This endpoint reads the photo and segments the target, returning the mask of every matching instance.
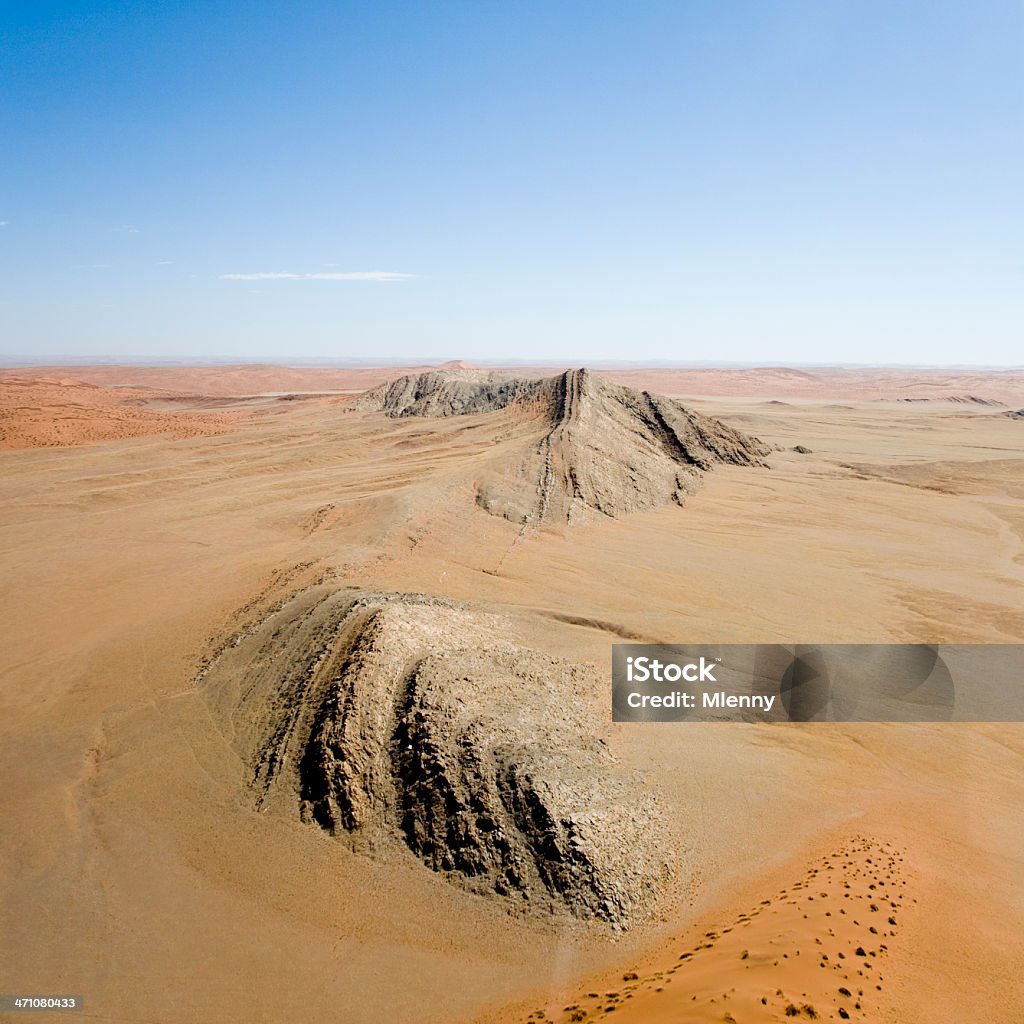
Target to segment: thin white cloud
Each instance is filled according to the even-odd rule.
[[[140,229],[136,225],[126,224],[114,228],[113,230],[118,233],[132,234],[136,234],[140,233]]]
[[[0,227],[5,227],[9,225],[9,221],[3,220],[4,221],[0,221]]]
[[[410,279],[416,276],[406,273],[379,271],[357,271],[355,272],[325,272],[303,273],[281,272],[237,273],[221,274],[220,279],[225,280],[248,281],[298,280],[341,281],[365,281],[390,282]]]
[[[161,260],[157,261],[157,266],[162,266],[173,265],[174,261],[166,260]]]

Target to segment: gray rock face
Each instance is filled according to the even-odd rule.
[[[577,915],[627,923],[656,897],[662,872],[650,869],[665,859],[657,847],[657,813],[653,802],[617,766],[595,734],[596,722],[581,713],[580,685],[587,675],[577,667],[515,646],[432,656],[420,663],[411,679],[397,734],[395,772],[400,788],[401,825],[409,846],[437,870],[455,870],[501,893],[552,893]],[[507,693],[518,693],[521,699],[509,703]],[[468,691],[458,681],[475,683]]]
[[[541,382],[504,375],[462,370],[439,370],[399,378],[366,392],[357,401],[357,407],[382,411],[391,418],[411,416],[444,417],[497,411],[516,401],[530,398]]]
[[[602,720],[591,708],[592,695],[605,687],[591,669],[509,642],[510,622],[502,616],[419,595],[338,592],[316,587],[275,612],[258,630],[227,651],[210,670],[203,684],[231,707],[231,732],[248,768],[258,805],[296,815],[333,833],[403,843],[429,867],[475,892],[500,895],[531,908],[564,911],[624,928],[648,913],[675,872],[658,803],[609,752]]]
[[[683,504],[687,495],[698,489],[702,476],[716,465],[765,466],[770,448],[762,442],[666,397],[607,383],[584,368],[538,380],[439,371],[400,379],[366,393],[359,402],[362,408],[379,410],[390,416],[442,416],[499,411],[513,406],[536,424],[533,436],[524,436],[521,452],[477,479],[477,504],[489,512],[523,524],[553,520],[568,522],[592,512],[615,517],[673,502]]]
[[[574,370],[553,379],[546,385],[552,396],[551,429],[542,443],[554,472],[555,484],[547,504],[569,505],[564,512],[568,519],[574,502],[614,518],[672,501],[682,504],[687,494],[698,488],[701,475],[717,464],[763,466],[767,447],[718,421],[695,413],[671,399],[602,382],[586,370]]]

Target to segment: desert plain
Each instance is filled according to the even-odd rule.
[[[918,1024],[1024,1020],[1024,724],[612,724],[609,695],[612,642],[1016,643],[1024,639],[1024,423],[1022,371],[614,368],[566,378],[585,402],[572,430],[555,436],[515,394],[493,409],[426,416],[364,397],[435,368],[146,367],[99,365],[0,370],[0,567],[4,625],[0,695],[0,992],[80,994],[83,1020],[154,1022],[659,1022],[834,1020]],[[710,456],[695,455],[658,501],[661,463],[621,462],[641,410],[645,430],[680,412],[660,399],[641,408],[619,388],[681,401]],[[524,820],[556,839],[577,820],[591,875],[551,872]],[[542,445],[584,433],[588,461],[553,499],[550,481],[566,468]],[[446,832],[446,808],[474,806],[468,834]],[[513,368],[515,378],[556,378],[566,367]],[[389,691],[416,658],[419,689]],[[578,810],[542,828],[536,815],[565,805]],[[478,371],[459,364],[438,371],[464,383]],[[651,500],[619,502],[624,480]],[[477,776],[497,764],[504,773],[496,789]],[[549,703],[548,680],[564,685],[562,704]],[[482,678],[497,694],[475,709]]]

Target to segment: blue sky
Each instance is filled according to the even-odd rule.
[[[1024,3],[767,0],[399,3],[145,2],[51,4],[0,2],[0,353],[7,356],[256,359],[282,357],[957,363],[1021,364],[1024,343]]]

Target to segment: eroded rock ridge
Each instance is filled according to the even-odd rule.
[[[247,763],[258,805],[304,818],[333,833],[402,842],[428,866],[473,891],[499,894],[534,909],[563,909],[580,918],[596,918],[624,928],[647,914],[674,873],[669,842],[658,805],[636,774],[620,765],[610,752],[601,717],[592,708],[593,697],[604,688],[591,667],[562,660],[515,642],[508,618],[435,597],[332,590],[319,586],[294,598],[222,655],[202,683],[230,713],[235,745]]]

